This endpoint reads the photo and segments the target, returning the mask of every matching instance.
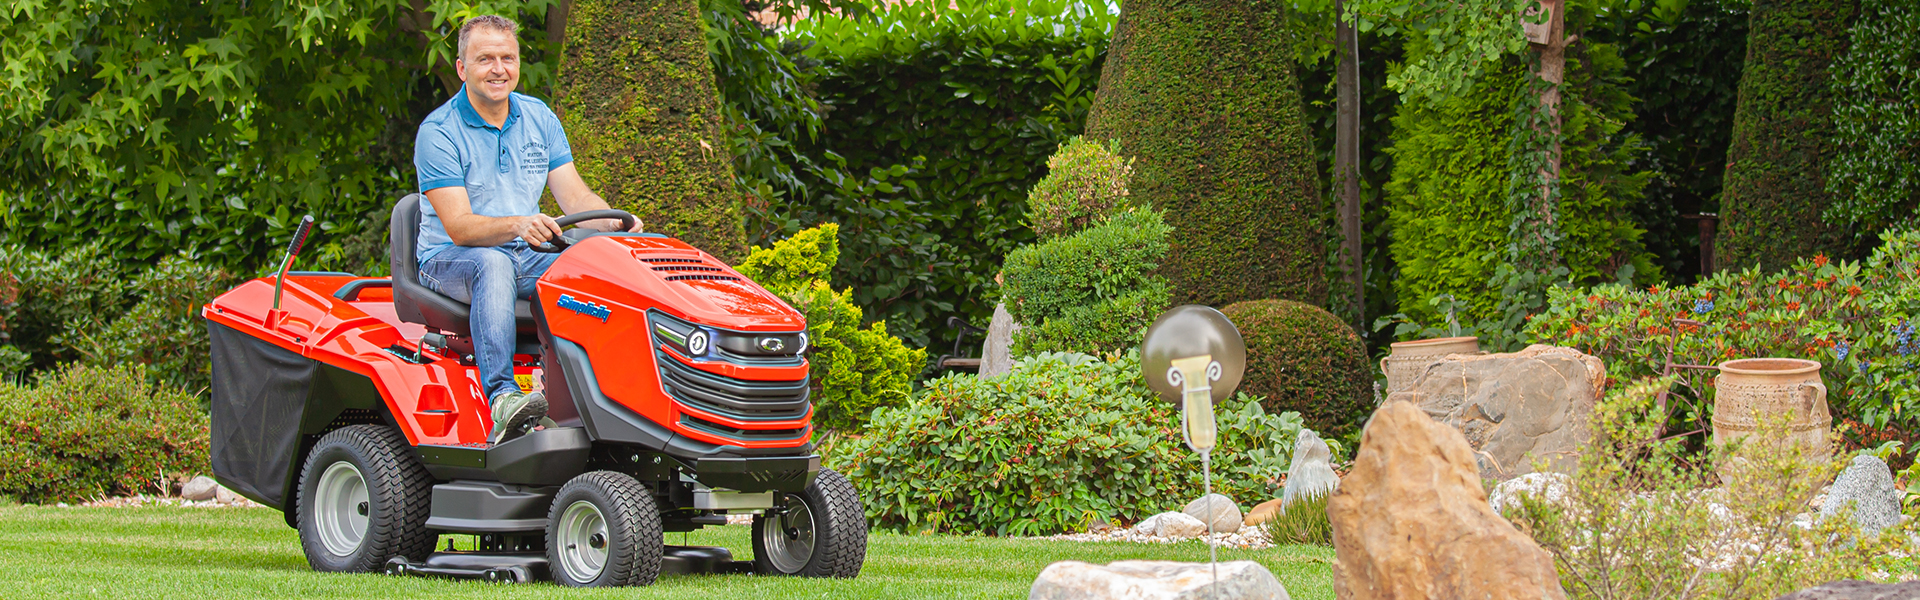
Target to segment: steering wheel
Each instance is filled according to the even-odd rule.
[[[638,221],[636,217],[625,211],[614,209],[598,209],[566,215],[555,220],[557,225],[564,228],[586,221],[611,218],[622,220],[621,231],[631,230]],[[531,249],[537,252],[558,253],[564,250],[577,240],[569,239],[564,233],[549,239],[547,243],[529,245]]]

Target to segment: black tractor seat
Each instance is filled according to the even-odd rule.
[[[422,285],[418,279],[417,236],[423,215],[421,205],[426,198],[420,193],[406,195],[394,206],[390,222],[390,260],[393,301],[397,315],[402,321],[421,324],[451,335],[470,336],[469,306]],[[530,303],[525,300],[516,300],[514,309],[517,332],[523,336],[536,335],[537,329]]]

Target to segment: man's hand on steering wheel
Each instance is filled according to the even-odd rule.
[[[583,226],[589,226],[597,230],[605,232],[615,232],[644,233],[644,223],[635,216],[632,226],[623,230],[621,227],[622,223],[622,219],[606,219],[594,221],[589,224],[583,224]]]
[[[512,232],[531,246],[538,246],[562,234],[562,227],[551,217],[544,214],[537,214],[517,219],[512,226]]]

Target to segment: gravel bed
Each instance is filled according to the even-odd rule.
[[[1245,528],[1235,533],[1218,533],[1200,537],[1165,537],[1141,534],[1129,528],[1115,528],[1091,532],[1027,538],[1044,540],[1086,542],[1112,542],[1117,541],[1142,543],[1168,544],[1208,538],[1221,547],[1243,549],[1265,549],[1276,547],[1264,524]]]

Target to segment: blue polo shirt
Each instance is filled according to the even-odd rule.
[[[473,213],[493,217],[525,216],[539,214],[539,200],[545,188],[549,172],[573,161],[569,144],[556,114],[540,100],[517,92],[509,95],[509,115],[501,128],[490,125],[473,109],[464,85],[453,98],[430,113],[418,129],[414,159],[420,192],[458,186],[466,188]],[[430,202],[420,202],[423,215],[417,239],[416,255],[421,263],[454,244]]]

